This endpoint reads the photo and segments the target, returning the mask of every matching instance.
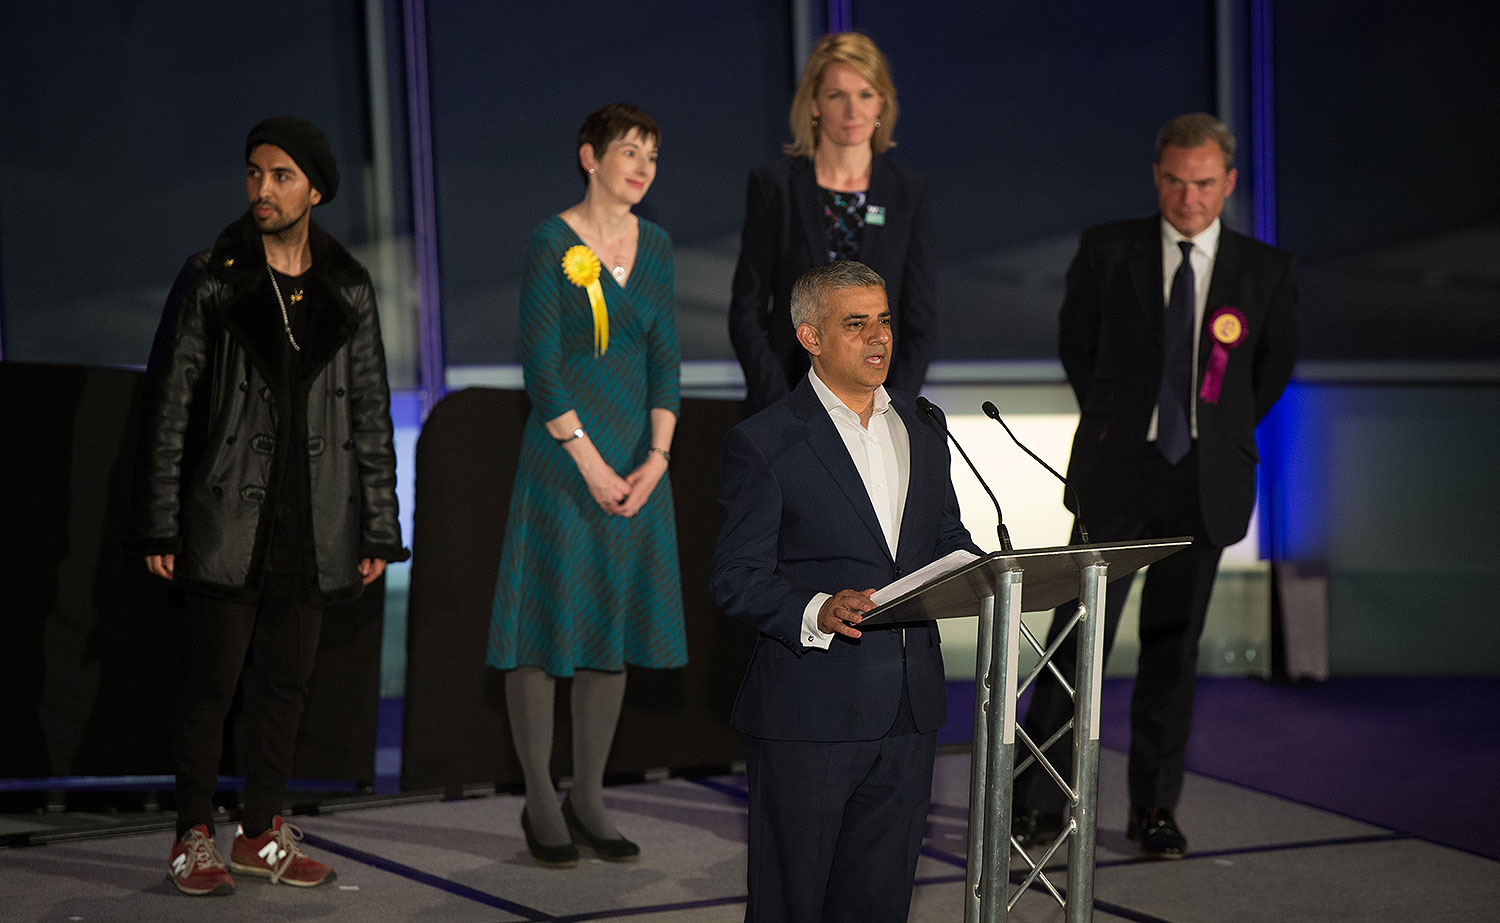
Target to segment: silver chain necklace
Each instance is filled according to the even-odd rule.
[[[290,325],[289,316],[286,303],[279,288],[274,271],[268,263],[267,268],[280,309],[283,320],[285,333],[292,348],[300,353],[300,347],[293,336]],[[293,305],[302,298],[302,290],[299,289],[293,292],[292,299]]]

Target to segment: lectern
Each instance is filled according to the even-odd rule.
[[[1192,544],[1189,537],[996,552],[954,570],[870,611],[860,628],[979,614],[965,913],[965,923],[1002,923],[1021,894],[1039,880],[1063,908],[1067,923],[1091,920],[1097,800],[1100,694],[1103,665],[1103,615],[1107,584]],[[1072,806],[1070,823],[1037,861],[1018,848],[1030,869],[1013,894],[1008,893],[1012,799],[1015,762],[1017,698],[1045,668],[1052,670],[1074,698],[1074,751],[1070,777],[1065,777],[1042,753],[1056,738],[1038,744],[1019,734],[1032,757],[1064,791]],[[1018,682],[1019,645],[1023,629],[1020,612],[1050,610],[1076,597],[1080,603],[1068,627],[1045,652],[1028,630],[1027,637],[1042,659],[1023,681]],[[1077,673],[1071,686],[1050,661],[1064,637],[1077,628]],[[1065,841],[1069,847],[1065,897],[1041,871]]]

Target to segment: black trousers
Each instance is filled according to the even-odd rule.
[[[1194,703],[1198,647],[1222,549],[1205,542],[1198,497],[1197,448],[1173,467],[1153,451],[1148,502],[1139,515],[1108,522],[1088,522],[1091,540],[1100,542],[1195,535],[1195,544],[1147,567],[1140,608],[1140,654],[1131,705],[1131,743],[1128,761],[1128,791],[1132,808],[1175,808],[1180,797]],[[1039,675],[1022,727],[1039,746],[1073,715],[1073,701],[1048,670]],[[1062,792],[1045,772],[1033,764],[1016,782],[1014,809],[1031,808],[1059,814],[1067,802]],[[1104,656],[1111,652],[1131,582],[1126,579],[1110,583],[1106,594]],[[1067,778],[1072,762],[1073,737],[1070,730],[1047,753],[1049,759]],[[1076,632],[1059,649],[1053,661],[1071,684],[1076,673]],[[1077,608],[1076,599],[1056,609],[1048,637],[1049,646]],[[1017,762],[1031,754],[1018,747]],[[1079,541],[1075,523],[1073,541]]]
[[[936,731],[919,732],[913,717],[905,687],[894,725],[882,738],[866,741],[779,741],[747,736],[747,779],[750,793],[747,923],[904,923],[908,916],[916,866],[926,827],[936,747]]]
[[[182,630],[183,648],[176,693],[178,708],[174,738],[178,837],[195,825],[204,824],[213,832],[213,797],[221,762],[224,727],[242,672],[245,676],[246,753],[243,828],[252,837],[268,828],[285,803],[298,729],[314,667],[324,610],[297,602],[295,594],[271,585],[259,604],[234,603],[191,594],[186,598]]]

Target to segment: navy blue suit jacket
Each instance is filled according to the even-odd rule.
[[[822,199],[812,161],[803,157],[788,157],[754,168],[749,175],[741,246],[734,277],[729,314],[729,335],[746,379],[748,408],[757,412],[790,392],[809,369],[808,356],[796,339],[788,302],[792,285],[804,271],[828,261]],[[883,277],[892,314],[894,351],[886,384],[891,390],[920,393],[937,340],[936,259],[930,189],[926,176],[883,155],[874,156],[866,205],[882,207],[884,224],[864,224],[860,260]]]
[[[1060,316],[1060,357],[1081,411],[1067,477],[1078,492],[1091,523],[1141,515],[1147,500],[1144,471],[1156,448],[1146,439],[1163,366],[1164,284],[1160,216],[1096,226],[1085,231],[1067,275],[1066,294]],[[1224,227],[1208,290],[1198,355],[1197,399],[1199,506],[1207,534],[1198,537],[1222,548],[1243,538],[1255,502],[1256,426],[1287,386],[1294,364],[1297,340],[1296,292],[1291,255]],[[1198,394],[1216,341],[1208,327],[1215,313],[1228,306],[1245,316],[1245,338],[1229,352],[1217,403],[1204,402]]]
[[[944,435],[933,419],[917,411],[911,397],[891,391],[891,403],[910,436],[910,477],[897,551],[890,552],[863,482],[834,424],[806,377],[790,395],[734,428],[725,439],[719,496],[722,524],[713,559],[711,587],[719,609],[761,632],[733,710],[732,724],[746,734],[776,740],[841,741],[878,739],[891,728],[898,710],[903,662],[901,631],[871,628],[856,640],[836,635],[828,651],[802,646],[801,625],[804,608],[816,593],[877,588],[960,547],[979,553],[959,518]],[[914,719],[920,731],[934,731],[945,719],[945,688],[938,630],[930,621],[906,630],[905,664]]]

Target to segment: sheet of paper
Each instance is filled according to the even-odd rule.
[[[875,591],[871,596],[872,601],[880,605],[895,599],[912,590],[978,559],[978,556],[966,550],[959,549]]]

